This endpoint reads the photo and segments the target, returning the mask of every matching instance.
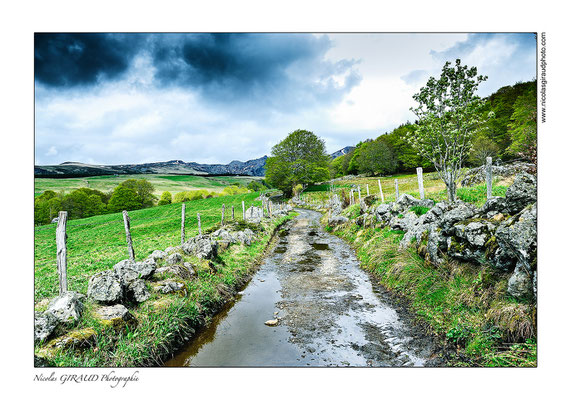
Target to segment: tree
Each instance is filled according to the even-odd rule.
[[[520,156],[535,162],[535,157],[537,145],[537,96],[536,87],[531,87],[525,93],[518,97],[513,106],[513,113],[510,118],[511,122],[508,126],[508,132],[512,141],[511,145],[507,149],[508,153]]]
[[[133,189],[138,197],[138,200],[141,204],[140,208],[152,207],[156,198],[153,194],[154,190],[154,186],[150,182],[145,179],[129,179],[122,182],[119,186],[127,188]]]
[[[266,179],[270,185],[278,188],[284,192],[286,196],[290,196],[295,185],[300,184],[310,184],[329,179],[329,174],[328,165],[329,161],[329,157],[326,151],[324,141],[311,132],[304,130],[296,130],[288,135],[286,138],[272,148],[271,156],[266,160]]]
[[[462,66],[459,58],[452,68],[450,62],[446,62],[442,69],[442,73],[439,79],[430,77],[425,87],[412,97],[418,102],[417,108],[411,108],[418,118],[418,128],[414,134],[409,134],[408,138],[411,144],[419,154],[431,160],[435,167],[439,176],[446,185],[449,202],[456,200],[456,182],[461,178],[461,169],[470,149],[471,140],[476,128],[482,123],[481,110],[484,103],[475,93],[479,84],[488,78],[477,74],[477,67]]]
[[[112,212],[119,212],[125,210],[134,210],[142,208],[142,205],[139,197],[136,191],[132,188],[121,185],[118,185],[114,190],[108,204],[108,209]]]
[[[170,192],[166,191],[164,192],[163,192],[160,199],[158,203],[158,205],[162,205],[171,204],[172,202],[172,195]]]
[[[497,144],[487,137],[482,135],[474,139],[472,146],[470,150],[468,159],[471,164],[479,166],[486,163],[486,158],[489,157],[496,158],[499,152],[499,147]]]
[[[397,168],[397,161],[392,150],[382,141],[377,140],[372,142],[364,143],[361,147],[360,154],[357,162],[359,171],[359,173],[372,174],[378,175],[379,174],[389,174],[395,172]]]

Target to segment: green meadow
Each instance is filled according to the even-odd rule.
[[[66,194],[76,189],[85,188],[95,189],[103,192],[107,192],[112,190],[122,182],[128,179],[147,179],[155,188],[154,194],[159,197],[164,191],[168,191],[173,194],[184,191],[203,189],[218,192],[222,191],[224,187],[237,183],[245,186],[252,181],[263,179],[259,177],[233,176],[210,176],[176,175],[142,174],[135,175],[115,175],[74,178],[58,179],[50,178],[35,178],[34,194],[37,196],[48,190],[52,190],[56,192],[62,191]]]

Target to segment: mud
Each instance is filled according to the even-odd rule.
[[[371,280],[368,274],[361,269],[354,253],[347,243],[323,230],[319,224],[320,213],[308,210],[296,210],[301,214],[286,225],[273,252],[266,259],[250,283],[237,299],[214,318],[211,324],[204,330],[180,353],[165,366],[363,366],[382,367],[437,366],[436,347],[430,336],[426,335],[420,327],[416,326],[404,307],[400,306],[393,296]],[[263,322],[277,318],[279,322],[278,326],[268,327]]]

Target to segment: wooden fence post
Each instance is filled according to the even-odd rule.
[[[492,157],[487,157],[486,160],[486,164],[485,171],[486,177],[487,195],[487,199],[490,199],[492,196]]]
[[[384,197],[381,184],[380,180],[379,178],[378,183],[379,189],[381,197],[381,201],[384,202]]]
[[[235,219],[234,209],[234,205],[232,205],[232,221],[236,220]]]
[[[225,204],[222,205],[221,220],[221,226],[225,225],[224,224],[224,220],[225,208]]]
[[[201,228],[201,220],[200,215],[201,214],[197,213],[198,227],[198,231],[199,235],[202,235]]]
[[[185,203],[183,203],[182,206],[181,225],[181,245],[184,244],[185,238]]]
[[[369,188],[369,184],[366,185],[367,192],[367,196],[371,195],[370,194]]]
[[[244,221],[245,219],[245,204],[243,200],[242,202],[243,218]]]
[[[358,186],[358,192],[359,202],[361,202],[361,193],[360,186]]]
[[[130,219],[126,210],[124,210],[123,213],[124,225],[126,234],[127,246],[128,244],[129,257],[131,261],[135,261],[135,255],[132,242],[130,231]]]
[[[423,171],[422,167],[418,167],[416,170],[417,172],[417,176],[419,189],[420,197],[421,200],[424,200],[425,196],[423,182]]]
[[[58,217],[58,222],[56,230],[57,260],[57,266],[59,281],[59,294],[61,295],[67,292],[67,254],[66,241],[67,237],[66,233],[67,215],[67,211],[60,211]]]
[[[399,196],[398,179],[395,179],[395,201],[398,201],[399,197]]]

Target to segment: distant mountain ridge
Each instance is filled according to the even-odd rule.
[[[346,154],[356,148],[355,146],[347,146],[335,152],[330,155],[331,159],[334,159],[341,156]]]
[[[260,158],[243,162],[235,160],[227,164],[202,164],[194,162],[185,162],[181,160],[172,160],[164,162],[160,162],[137,164],[103,165],[95,165],[78,162],[65,162],[58,165],[34,166],[34,176],[37,178],[59,178],[84,177],[106,175],[147,174],[166,174],[189,175],[231,175],[254,176],[265,176],[266,155]],[[347,146],[329,155],[332,159],[345,154],[355,148],[354,146]]]
[[[35,178],[56,178],[79,177],[106,175],[147,174],[168,174],[191,175],[228,175],[261,176],[265,176],[265,167],[267,156],[244,162],[235,160],[226,165],[220,164],[201,164],[194,162],[185,162],[181,160],[174,160],[163,162],[136,164],[106,165],[94,165],[77,162],[65,162],[59,165],[35,166],[34,171]]]

